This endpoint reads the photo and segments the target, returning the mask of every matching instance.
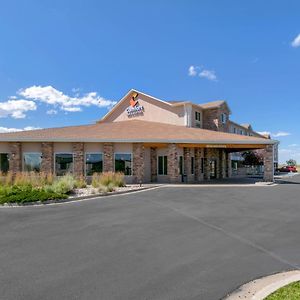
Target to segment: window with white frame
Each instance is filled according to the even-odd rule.
[[[27,152],[23,153],[23,170],[26,172],[39,172],[41,171],[42,153],[37,152],[33,153],[25,153]]]
[[[68,173],[73,173],[73,153],[55,153],[55,172],[57,176],[62,176]]]
[[[132,175],[132,154],[130,153],[115,153],[115,171],[125,173],[123,174],[127,176]]]
[[[0,153],[0,172],[5,173],[9,171],[9,154],[7,153]]]
[[[227,121],[227,114],[226,113],[222,113],[221,116],[221,121],[224,125]]]
[[[167,156],[158,156],[158,175],[167,175]]]
[[[200,122],[201,120],[201,113],[197,111],[195,111],[195,120]]]
[[[86,176],[91,176],[95,173],[101,173],[103,170],[103,154],[101,153],[86,153],[85,156],[85,166]]]

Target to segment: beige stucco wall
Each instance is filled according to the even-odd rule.
[[[117,153],[132,153],[133,150],[132,145],[131,143],[115,143],[114,146],[114,152]]]
[[[97,153],[101,152],[102,154],[103,150],[103,144],[101,143],[85,143],[84,146],[84,151],[87,152],[93,152]]]
[[[9,143],[1,142],[0,145],[0,153],[9,153],[10,151],[9,147]]]
[[[54,143],[54,153],[61,152],[65,152],[67,153],[71,152],[71,153],[73,152],[72,143]]]
[[[22,151],[23,153],[28,152],[39,152],[40,154],[41,150],[41,143],[29,142],[25,142],[27,143],[22,143]]]
[[[177,125],[184,125],[184,111],[183,106],[177,107],[172,107],[172,106],[159,101],[155,100],[143,95],[138,96],[137,99],[139,101],[139,105],[144,107],[144,113],[142,114],[131,117],[128,117],[126,109],[129,105],[130,98],[130,94],[119,106],[115,107],[114,111],[108,116],[105,122],[111,122],[133,120],[140,120],[156,122],[172,124]]]

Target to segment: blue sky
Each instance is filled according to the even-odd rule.
[[[190,100],[198,103],[222,99],[227,100],[232,111],[231,120],[242,123],[251,123],[256,131],[270,131],[281,143],[280,148],[281,162],[292,156],[300,162],[299,88],[300,78],[300,42],[299,1],[148,1],[45,1],[10,1],[0,2],[0,126],[4,131],[34,127],[41,128],[91,123],[101,118],[113,102],[119,100],[129,89],[134,88],[165,100]]]

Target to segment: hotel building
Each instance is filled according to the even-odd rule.
[[[277,142],[252,130],[251,125],[240,125],[230,120],[231,111],[226,101],[218,101],[201,104],[197,104],[187,101],[164,101],[135,90],[130,90],[103,118],[94,124],[88,125],[55,128],[0,134],[0,168],[2,172],[11,171],[15,173],[19,171],[37,171],[50,172],[58,176],[68,173],[72,173],[76,176],[91,176],[94,172],[111,171],[120,171],[125,173],[127,183],[152,182],[201,182],[216,178],[227,178],[232,176],[232,157],[238,156],[240,152],[249,150],[262,149],[264,156],[264,181],[274,181],[274,164],[277,158]]]

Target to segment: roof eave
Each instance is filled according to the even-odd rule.
[[[89,138],[85,138],[81,139],[77,138],[47,138],[43,139],[39,138],[32,138],[20,137],[16,138],[10,137],[12,138],[1,139],[0,137],[0,142],[97,142],[101,142],[130,143],[177,143],[184,144],[182,143],[191,144],[206,144],[215,145],[226,144],[239,145],[237,144],[243,145],[247,144],[264,145],[276,144],[279,142],[275,140],[265,139],[260,141],[255,139],[251,140],[235,140],[229,139],[210,141],[212,140],[205,140],[183,139],[124,139],[111,139]]]

